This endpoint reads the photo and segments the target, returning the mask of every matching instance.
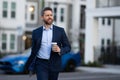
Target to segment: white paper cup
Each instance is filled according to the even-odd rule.
[[[55,47],[57,44],[57,42],[53,42],[51,43],[52,45],[52,51],[54,46]]]
[[[57,45],[57,42],[52,42],[51,44],[53,45]]]

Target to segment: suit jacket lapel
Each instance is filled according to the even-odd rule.
[[[39,35],[37,42],[38,45],[41,45],[42,38],[43,28],[44,27],[40,27],[40,28],[37,33],[38,37]]]
[[[53,42],[57,41],[55,40],[56,36],[56,29],[54,25],[53,26],[53,35],[52,42]]]
[[[39,37],[37,41],[37,44],[40,45],[41,45],[42,38],[43,28],[44,27],[39,27],[41,28],[37,31],[40,31],[36,34],[40,36]],[[53,33],[52,42],[55,42],[56,41],[57,33],[56,35],[57,31],[55,25],[53,25],[53,31],[52,35]]]

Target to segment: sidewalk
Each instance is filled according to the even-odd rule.
[[[99,68],[101,67],[97,68],[99,67],[85,67],[81,66],[76,68],[76,70],[89,72],[93,72],[106,73],[119,74],[120,74],[120,65],[104,65],[104,67]]]

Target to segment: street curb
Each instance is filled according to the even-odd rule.
[[[120,68],[108,68],[104,67],[100,68],[96,67],[77,67],[76,70],[81,71],[91,72],[102,73],[109,73],[116,74],[120,74]]]

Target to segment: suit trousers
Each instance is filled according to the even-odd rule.
[[[50,63],[49,60],[37,58],[36,61],[36,72],[37,80],[58,80],[58,78],[59,72],[57,71],[51,71],[50,67]]]

